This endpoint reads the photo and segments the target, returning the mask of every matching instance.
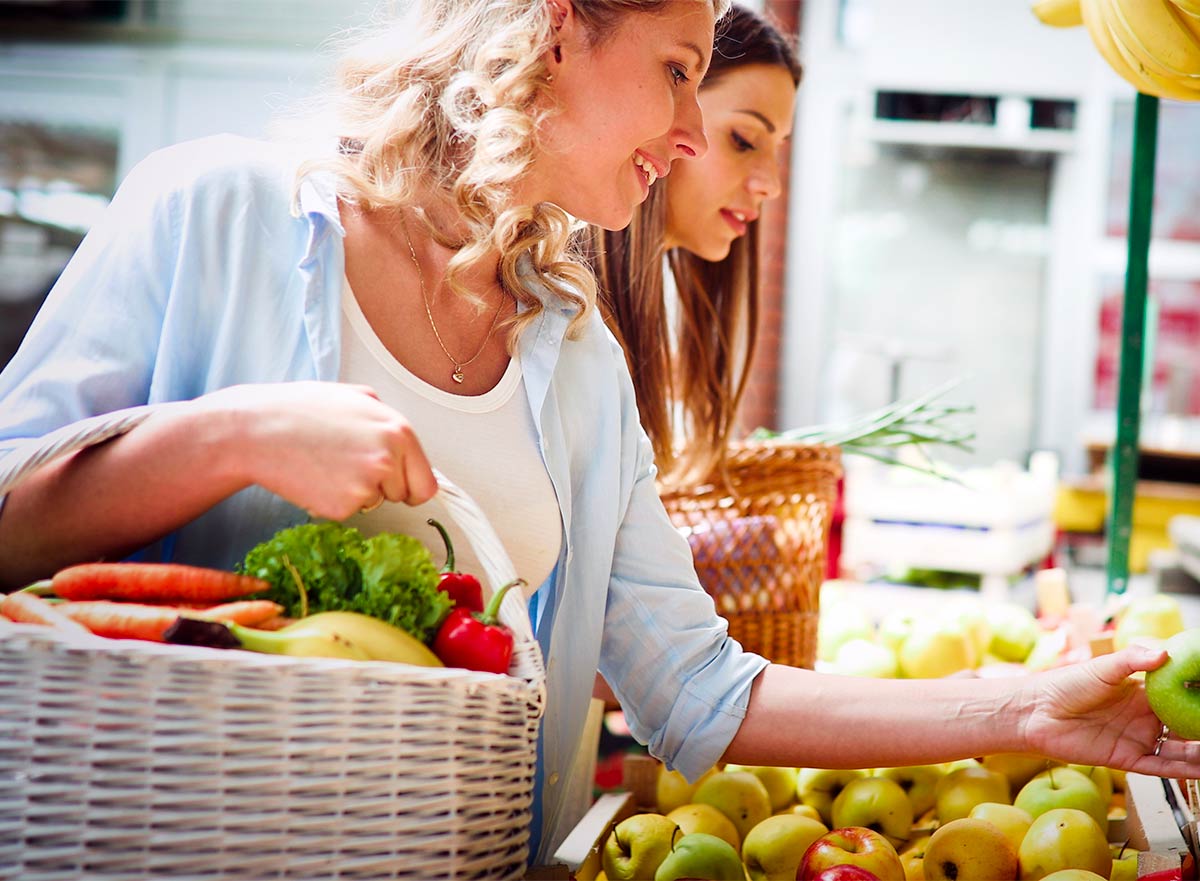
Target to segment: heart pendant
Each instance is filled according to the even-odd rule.
[[[454,382],[459,384],[463,383],[464,379],[464,375],[461,368],[456,368],[452,374],[452,378]]]

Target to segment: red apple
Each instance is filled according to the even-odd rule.
[[[822,871],[814,877],[813,881],[879,881],[877,876],[859,866],[850,864],[830,867]]]
[[[814,881],[826,871],[835,867],[855,866],[872,874],[879,881],[905,881],[904,871],[896,851],[886,837],[870,829],[862,827],[851,826],[833,830],[817,839],[807,850],[801,860],[797,873],[797,881]]]

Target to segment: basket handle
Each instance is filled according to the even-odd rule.
[[[480,563],[489,582],[489,596],[501,587],[517,578],[515,568],[500,539],[481,509],[470,496],[435,468],[434,473],[439,485],[438,496],[450,515],[465,534]],[[513,588],[507,593],[501,603],[499,617],[522,641],[532,641],[534,637],[523,590]]]

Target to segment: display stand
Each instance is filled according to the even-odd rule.
[[[1107,595],[1123,595],[1128,584],[1133,505],[1137,482],[1143,362],[1145,348],[1149,246],[1151,235],[1159,98],[1141,93],[1136,96],[1129,219],[1120,353],[1116,435],[1110,461],[1111,475],[1108,525]]]

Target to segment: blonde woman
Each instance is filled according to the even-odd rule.
[[[705,0],[429,0],[415,18],[347,60],[319,152],[225,138],[174,147],[150,158],[125,181],[108,218],[83,244],[0,382],[0,435],[8,445],[92,414],[151,401],[157,415],[117,438],[36,473],[8,495],[0,515],[0,573],[10,588],[76,561],[126,555],[230,567],[258,539],[308,516],[355,519],[365,530],[416,523],[434,491],[431,462],[478,497],[531,584],[534,624],[547,661],[547,709],[541,733],[533,855],[541,861],[568,831],[561,793],[580,763],[579,738],[597,668],[614,685],[635,734],[668,763],[694,778],[719,759],[834,767],[914,764],[1001,751],[1021,751],[1181,777],[1197,772],[1200,744],[1170,740],[1155,749],[1159,725],[1129,673],[1161,664],[1164,654],[1135,648],[1085,665],[1022,680],[907,682],[849,681],[773,665],[740,650],[695,579],[687,544],[674,532],[656,496],[652,450],[642,431],[624,358],[592,306],[594,283],[566,249],[569,214],[609,228],[620,228],[671,164],[706,150],[696,89],[708,65],[718,9]]]

